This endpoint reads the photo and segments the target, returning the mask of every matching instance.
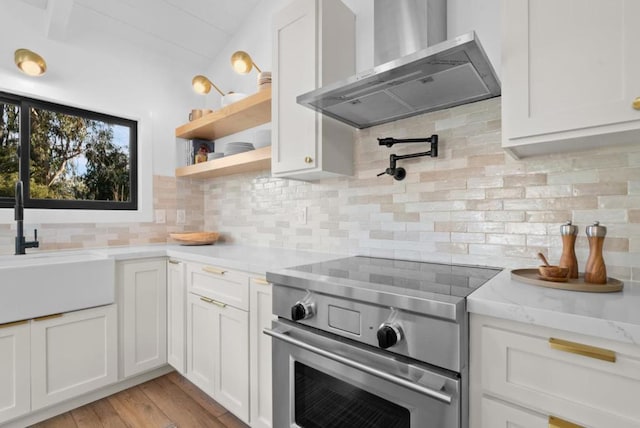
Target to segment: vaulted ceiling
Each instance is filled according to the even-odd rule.
[[[106,45],[125,46],[135,49],[145,50],[149,53],[164,57],[169,61],[175,61],[197,67],[207,66],[235,33],[260,0],[110,0],[106,1],[92,0],[20,0],[30,6],[35,14],[39,13],[44,14],[43,30],[48,38],[85,47],[100,49]]]

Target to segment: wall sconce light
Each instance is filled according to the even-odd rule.
[[[242,74],[247,74],[251,71],[252,67],[255,67],[259,74],[263,71],[255,64],[250,56],[247,52],[241,51],[236,51],[231,57],[231,63],[233,68],[237,73]]]
[[[217,86],[206,77],[202,75],[196,75],[192,80],[192,86],[194,91],[200,94],[208,94],[213,87],[221,96],[225,95]]]
[[[39,54],[27,49],[22,48],[16,50],[14,56],[14,60],[17,67],[26,74],[32,76],[39,76],[45,73],[46,69],[46,62]]]

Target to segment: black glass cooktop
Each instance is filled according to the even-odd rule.
[[[377,284],[388,287],[397,287],[404,290],[412,290],[461,297],[466,297],[474,290],[499,273],[501,269],[497,268],[433,263],[358,256],[346,258],[288,268],[288,270],[310,273],[326,281],[333,279],[344,279],[360,283]]]

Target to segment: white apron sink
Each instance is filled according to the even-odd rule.
[[[115,277],[115,269],[114,260],[104,255],[92,253],[44,253],[24,255],[0,257],[0,324],[114,303]]]

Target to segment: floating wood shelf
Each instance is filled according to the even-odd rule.
[[[177,168],[175,172],[176,177],[209,178],[266,169],[270,169],[271,165],[271,145],[254,150],[193,165]]]
[[[271,89],[267,89],[251,95],[243,99],[176,128],[175,134],[177,138],[215,140],[271,121]]]

